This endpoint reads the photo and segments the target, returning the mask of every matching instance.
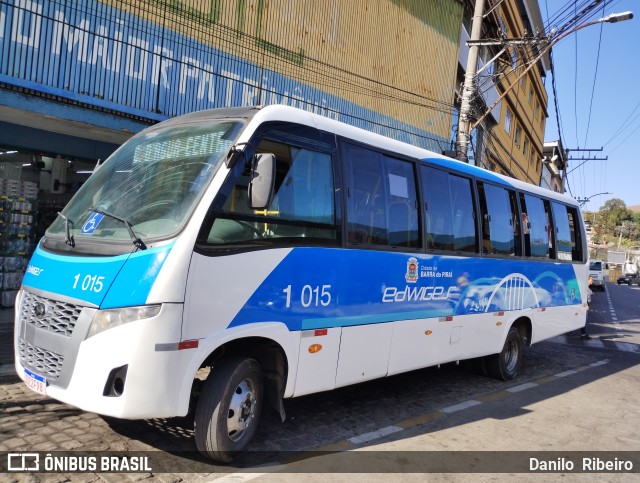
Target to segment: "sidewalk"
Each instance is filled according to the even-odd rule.
[[[0,308],[0,382],[19,380],[15,372],[14,361],[14,346],[13,342],[14,338],[14,309],[11,307],[7,308]]]

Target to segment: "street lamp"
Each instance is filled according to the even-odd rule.
[[[609,195],[613,193],[607,192],[601,192],[603,193],[599,193],[583,198],[576,198],[576,202],[577,200],[581,207],[582,206],[588,202],[593,198],[597,196],[604,195]]]
[[[541,58],[549,52],[554,45],[567,36],[583,28],[593,25],[603,23],[614,23],[631,19],[633,18],[633,13],[629,11],[617,14],[613,13],[607,16],[577,26],[555,37],[548,36],[542,43],[544,46],[539,53],[529,64],[503,92],[491,106],[477,119],[472,123],[470,119],[470,112],[471,108],[470,103],[472,88],[472,81],[475,76],[475,72],[469,72],[465,73],[465,82],[459,118],[459,123],[456,146],[457,156],[459,160],[467,161],[467,153],[470,136],[471,131],[476,128],[493,109],[518,83],[538,62]],[[500,42],[477,40],[470,40],[466,43],[471,47],[476,47],[480,45],[492,45],[505,43]],[[513,43],[522,43],[522,39],[513,39]]]

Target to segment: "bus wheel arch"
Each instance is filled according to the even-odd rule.
[[[511,327],[515,327],[519,332],[522,339],[525,347],[530,347],[532,338],[532,325],[531,320],[527,317],[520,317],[519,319],[515,320]]]
[[[512,324],[507,333],[503,347],[500,353],[489,355],[484,358],[484,365],[488,375],[497,379],[506,381],[515,378],[520,371],[523,361],[524,347],[530,345],[531,337],[531,322],[526,318],[520,318]]]
[[[281,420],[284,421],[285,417],[284,407],[282,402],[287,382],[289,365],[285,351],[276,341],[263,337],[249,337],[230,341],[218,347],[200,364],[200,368],[192,384],[189,412],[193,414],[197,411],[199,399],[204,390],[210,375],[215,374],[212,378],[220,374],[219,370],[227,364],[227,360],[239,357],[256,361],[262,374],[264,402],[278,413]]]

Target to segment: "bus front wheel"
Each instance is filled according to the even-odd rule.
[[[524,344],[520,333],[516,327],[511,327],[507,335],[502,351],[498,354],[494,354],[485,358],[485,367],[489,376],[505,381],[513,379],[518,373],[522,363],[524,348]]]
[[[197,449],[205,456],[217,461],[227,463],[232,461],[236,453],[244,449],[254,436],[260,415],[263,397],[263,380],[261,368],[254,359],[244,358],[233,358],[222,361],[213,367],[205,382],[197,404],[195,416],[195,436]]]

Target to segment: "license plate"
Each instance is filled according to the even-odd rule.
[[[37,393],[45,395],[46,393],[46,379],[42,376],[36,374],[32,372],[27,369],[24,369],[26,377],[25,382],[28,387]]]

